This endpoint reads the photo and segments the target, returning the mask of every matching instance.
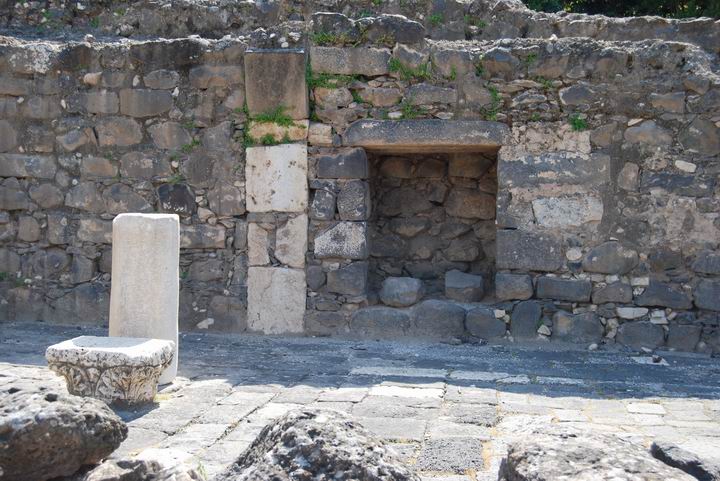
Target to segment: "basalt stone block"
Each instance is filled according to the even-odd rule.
[[[346,149],[334,155],[326,155],[320,156],[317,160],[317,174],[318,178],[329,179],[364,179],[368,177],[369,173],[367,156],[364,149],[360,148],[354,148],[352,149]]]
[[[502,149],[499,154],[498,171],[498,185],[501,189],[517,187],[535,187],[550,178],[554,184],[571,184],[604,185],[610,183],[610,156],[603,154],[594,154],[588,155],[572,152],[554,152],[539,154],[531,154],[507,158]]]
[[[161,210],[165,212],[175,213],[184,216],[190,216],[194,214],[197,206],[194,193],[188,185],[184,184],[162,184],[157,190],[158,198]]]
[[[203,224],[197,225],[185,225],[181,227],[180,234],[180,244],[181,248],[191,248],[214,249],[225,247],[225,243],[226,227],[218,225],[215,226]]]
[[[321,266],[313,265],[307,267],[306,272],[306,279],[308,287],[309,288],[314,291],[318,290],[325,284],[326,280],[326,275]]]
[[[553,317],[553,326],[552,337],[558,340],[570,342],[585,343],[598,342],[602,339],[604,330],[596,313],[590,312],[573,315],[563,311],[559,311]]]
[[[640,186],[641,190],[646,191],[653,189],[663,189],[676,194],[692,197],[704,197],[712,195],[716,180],[711,177],[707,177],[695,175],[683,175],[670,172],[658,172],[644,171],[641,177]]]
[[[250,49],[244,54],[245,76],[245,88],[248,109],[251,115],[255,115],[273,111],[280,107],[285,107],[285,113],[294,119],[307,119],[309,114],[308,90],[306,86],[306,58],[304,50],[254,50]]]
[[[350,334],[352,337],[367,338],[380,338],[385,339],[395,337],[405,337],[411,328],[411,317],[409,313],[405,311],[383,306],[373,306],[355,311],[350,320]]]
[[[653,147],[669,145],[673,139],[672,134],[667,130],[657,125],[655,121],[651,120],[647,120],[638,125],[628,128],[625,132],[624,137],[626,141],[632,144],[640,144]]]
[[[720,252],[704,251],[699,253],[692,265],[693,271],[700,273],[714,275],[720,275]]]
[[[175,71],[161,69],[150,72],[144,76],[143,80],[146,87],[153,89],[166,89],[164,90],[172,89],[176,86],[181,76]]]
[[[489,158],[477,153],[458,153],[450,155],[448,175],[452,177],[458,177],[478,179],[484,176],[492,166],[494,161]]]
[[[489,220],[495,218],[496,204],[496,196],[470,189],[462,189],[456,188],[451,191],[445,204],[446,213],[453,217]]]
[[[549,277],[539,277],[537,285],[537,297],[542,298],[560,300],[564,300],[574,302],[589,302],[591,297],[592,283],[588,280],[578,280],[564,279]]]
[[[458,95],[456,90],[451,88],[445,88],[423,83],[411,86],[408,91],[407,97],[413,105],[444,104],[456,104]]]
[[[124,147],[137,144],[141,142],[143,138],[143,134],[140,124],[136,121],[130,118],[120,117],[103,117],[96,122],[95,129],[100,147],[116,146],[120,147]]]
[[[120,158],[120,173],[122,177],[134,179],[151,179],[157,177],[162,177],[169,176],[172,172],[170,164],[166,159],[158,159],[153,155],[149,155],[143,152],[131,152],[124,155]]]
[[[720,129],[712,121],[697,117],[680,134],[678,139],[684,148],[693,151],[700,153],[701,155],[712,156],[720,153]]]
[[[57,171],[57,166],[53,157],[49,156],[16,154],[0,154],[0,177],[24,177],[44,179],[53,179]]]
[[[393,43],[410,44],[414,44],[422,41],[425,36],[425,28],[419,22],[411,20],[402,15],[382,14],[376,17],[364,18],[359,19],[356,23],[358,27],[362,30],[364,38],[371,42],[380,41],[389,37],[393,39]]]
[[[464,331],[465,310],[461,307],[449,302],[437,300],[427,300],[414,307],[412,334],[419,337],[438,338],[461,337]]]
[[[504,273],[497,273],[495,277],[495,294],[498,300],[525,300],[531,298],[533,294],[533,286],[531,277],[528,275],[524,275]]]
[[[102,196],[106,206],[106,211],[111,214],[118,214],[128,212],[152,212],[152,206],[140,195],[136,193],[128,186],[124,184],[118,183],[105,189]]]
[[[597,304],[614,303],[627,304],[632,302],[633,294],[632,288],[630,285],[620,282],[616,282],[594,289],[592,293],[592,303]]]
[[[214,187],[208,191],[207,196],[209,208],[217,215],[226,217],[243,215],[246,212],[244,192],[233,184],[221,181],[216,183]]]
[[[150,126],[147,130],[156,146],[161,149],[176,150],[180,149],[184,146],[190,144],[192,137],[182,125],[176,122],[164,122]]]
[[[388,120],[358,120],[348,127],[343,138],[344,145],[369,148],[391,152],[440,152],[444,153],[471,150],[494,150],[507,143],[510,135],[508,127],[503,123],[473,120],[454,120],[421,119],[396,121]]]
[[[370,188],[367,182],[359,180],[347,182],[341,189],[337,197],[337,208],[341,220],[357,221],[362,220],[367,220],[370,215],[371,205],[370,192]]]
[[[689,352],[694,351],[697,344],[699,342],[702,331],[702,327],[698,325],[671,325],[667,337],[667,347],[681,351]]]
[[[366,259],[368,255],[367,226],[366,222],[338,222],[316,236],[314,242],[314,253],[317,258],[340,258],[358,260]]]
[[[331,220],[334,218],[336,205],[336,197],[334,193],[328,190],[320,189],[315,191],[309,211],[309,218],[316,220]]]
[[[418,279],[407,277],[389,277],[383,281],[380,293],[380,298],[384,304],[395,307],[405,307],[410,306],[418,302],[422,297],[424,293],[424,287],[422,281]]]
[[[538,234],[514,230],[497,230],[496,247],[497,251],[496,264],[499,269],[512,269],[532,271],[555,271],[560,269],[564,262],[560,238],[547,234]]]
[[[0,185],[0,210],[25,210],[29,208],[30,204],[30,199],[27,193],[18,186],[10,185]]]
[[[517,339],[532,339],[536,337],[538,326],[542,312],[541,305],[535,301],[524,301],[517,304],[512,311],[510,328],[512,336]]]
[[[10,123],[6,120],[0,120],[0,152],[5,152],[13,150],[17,144],[17,133]]]
[[[636,251],[624,248],[618,241],[610,241],[591,249],[584,258],[582,265],[585,271],[607,274],[625,274],[633,269],[638,263],[638,255]]]
[[[477,302],[481,301],[484,295],[484,282],[482,276],[469,274],[456,270],[450,270],[445,275],[445,294],[448,298],[462,302]]]
[[[497,319],[492,309],[484,307],[481,307],[470,310],[466,315],[465,324],[466,330],[472,335],[484,339],[495,339],[503,337],[506,333],[506,323],[501,319]]]
[[[651,281],[650,284],[640,296],[636,298],[635,303],[639,306],[648,306],[668,307],[674,309],[690,309],[692,306],[692,302],[689,296],[683,292],[675,289],[669,285],[657,282]]]
[[[327,288],[328,292],[353,296],[361,296],[366,295],[367,291],[368,271],[368,262],[354,262],[342,268],[327,272]]]
[[[198,67],[192,68],[189,73],[189,80],[191,85],[196,88],[205,89],[217,87],[224,88],[242,83],[244,78],[242,66],[226,66],[204,65]]]
[[[663,345],[665,341],[664,336],[664,329],[660,326],[647,321],[640,321],[638,322],[627,322],[620,325],[617,332],[616,341],[621,344],[635,348],[644,348],[654,349]]]
[[[124,89],[120,91],[120,111],[123,115],[127,115],[140,118],[157,116],[169,111],[173,106],[173,98],[171,93],[167,91],[140,89]]]
[[[665,441],[654,441],[650,449],[652,456],[669,466],[682,470],[695,478],[699,481],[717,481],[720,477],[720,462],[707,458],[701,457],[678,446]]]
[[[313,46],[310,50],[310,64],[313,72],[333,74],[376,76],[388,74],[391,55],[389,49],[369,48],[346,48]]]
[[[694,290],[694,301],[696,306],[701,309],[705,309],[715,311],[720,311],[720,281],[702,280]]]

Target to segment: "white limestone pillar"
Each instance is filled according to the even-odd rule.
[[[175,341],[175,354],[172,364],[164,371],[159,380],[160,384],[171,383],[177,374],[178,354],[179,267],[179,217],[174,214],[150,214],[129,213],[118,215],[113,221],[112,244],[112,279],[109,324],[109,336],[153,338]]]

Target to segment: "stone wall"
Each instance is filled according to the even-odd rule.
[[[720,351],[720,185],[720,83],[717,53],[704,41],[713,38],[716,24],[708,21],[608,20],[603,17],[531,14],[513,2],[477,2],[464,10],[444,9],[448,20],[461,13],[494,20],[471,35],[540,37],[581,35],[613,40],[617,25],[627,26],[635,43],[571,38],[520,38],[491,41],[446,41],[452,22],[442,32],[400,16],[379,16],[353,19],[334,13],[313,15],[313,22],[266,20],[274,27],[216,40],[196,38],[139,41],[114,38],[54,41],[1,37],[0,53],[0,319],[99,324],[106,322],[110,277],[110,220],[121,211],[176,212],[182,217],[180,328],[368,337],[501,338],[613,343],[709,352]],[[13,27],[33,24],[35,3],[8,18]],[[92,20],[91,12],[76,12],[54,30]],[[144,4],[137,1],[116,16],[120,23]],[[138,20],[129,35],[147,31],[149,23]],[[659,41],[671,33],[687,43]],[[202,3],[187,2],[178,12],[190,11]]]

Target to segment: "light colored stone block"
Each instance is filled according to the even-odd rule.
[[[295,144],[285,144],[268,147],[250,147],[246,151],[247,211],[252,212],[303,212],[307,209],[308,197],[307,174],[307,145]]]
[[[284,225],[279,226],[276,232],[276,236],[275,257],[282,263],[291,267],[298,268],[303,268],[305,265],[305,256],[307,248],[308,217],[304,213],[288,220]]]
[[[248,224],[248,232],[247,236],[248,244],[248,261],[250,266],[264,266],[270,264],[270,259],[268,253],[268,232],[259,225],[252,222]]]
[[[112,281],[110,307],[109,332],[112,337],[139,337],[165,339],[175,342],[175,354],[171,365],[165,370],[160,379],[161,384],[172,382],[177,372],[178,315],[179,301],[179,217],[174,214],[130,214],[119,214],[113,221],[112,248]]]
[[[120,402],[131,404],[152,402],[157,390],[158,379],[162,373],[173,361],[175,350],[175,343],[167,340],[140,338],[80,336],[48,347],[45,353],[49,368],[66,379],[68,391],[72,394],[97,398],[109,403]]]
[[[270,334],[299,333],[303,331],[303,323],[306,301],[306,282],[304,270],[274,267],[249,267],[248,272],[248,326],[250,330]]]
[[[558,227],[579,226],[591,222],[601,222],[604,210],[602,200],[594,196],[586,195],[581,197],[553,197],[537,199],[532,201],[533,211],[538,224],[547,227]]]
[[[305,141],[308,137],[308,130],[309,120],[295,120],[291,126],[282,126],[272,122],[252,122],[249,131],[250,137],[256,142],[261,141],[264,137],[271,136],[275,142],[288,142]]]

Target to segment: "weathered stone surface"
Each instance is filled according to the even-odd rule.
[[[251,212],[301,212],[306,209],[308,197],[307,176],[307,146],[298,144],[285,144],[271,147],[251,147],[246,150],[247,209]]]
[[[310,145],[327,147],[333,145],[333,137],[332,126],[318,122],[310,122],[308,132],[308,142]]]
[[[632,302],[633,296],[632,287],[628,284],[620,282],[615,282],[602,287],[598,287],[593,290],[592,295],[592,301],[594,304],[615,303],[627,304]]]
[[[436,300],[428,300],[422,302],[413,308],[413,319],[412,334],[419,337],[440,338],[458,337],[462,335],[464,331],[465,310],[460,307],[450,302]]]
[[[407,92],[407,96],[410,102],[415,105],[424,105],[436,103],[445,104],[454,104],[457,100],[458,95],[456,90],[451,88],[445,88],[423,83],[424,84],[417,84],[410,87]]]
[[[424,296],[424,287],[421,280],[409,277],[389,277],[384,280],[379,294],[382,302],[388,306],[399,307],[408,307],[418,302]]]
[[[588,195],[583,196],[549,197],[536,199],[532,201],[532,205],[533,213],[537,222],[541,226],[551,228],[559,228],[575,226],[581,226],[593,222],[597,223],[601,221],[604,213],[604,208],[602,200],[596,196]]]
[[[368,257],[367,224],[364,222],[338,222],[316,236],[314,242],[314,253],[317,258],[342,258],[356,260],[361,260]]]
[[[363,308],[358,310],[353,313],[350,321],[350,334],[352,337],[376,339],[403,337],[407,335],[411,327],[411,317],[409,313],[405,311],[393,308],[382,306],[371,306],[373,307]]]
[[[485,307],[479,307],[469,311],[466,316],[465,323],[466,330],[472,335],[484,339],[494,339],[503,337],[506,333],[506,323],[501,319],[497,319],[492,309]]]
[[[368,271],[368,262],[354,262],[344,267],[327,272],[327,289],[329,292],[353,296],[361,296],[366,295],[367,291]]]
[[[630,319],[628,320],[638,319],[648,315],[649,309],[642,307],[616,307],[615,310],[617,316],[622,319]]]
[[[720,253],[711,251],[704,251],[699,253],[692,265],[692,268],[695,272],[713,275],[720,275]]]
[[[170,92],[164,91],[141,89],[124,89],[120,91],[120,112],[124,115],[141,118],[158,116],[170,110],[173,105],[173,99]]]
[[[336,197],[333,191],[322,189],[315,190],[315,191],[309,211],[309,218],[316,220],[331,220],[334,218],[336,206]]]
[[[692,302],[689,296],[683,292],[675,289],[669,285],[658,282],[651,281],[650,284],[640,296],[636,298],[635,303],[640,306],[652,306],[669,307],[675,309],[688,309],[692,307]]]
[[[172,214],[154,214],[124,213],[115,217],[112,224],[112,284],[110,304],[109,333],[111,337],[137,337],[168,340],[173,343],[174,355],[169,364],[162,371],[160,378],[162,384],[172,382],[177,373],[178,357],[179,268],[179,216]]]
[[[484,176],[492,166],[493,162],[490,158],[476,153],[455,153],[450,156],[448,171],[448,175],[452,177],[460,177],[478,179]]]
[[[668,348],[688,352],[694,351],[701,337],[702,329],[700,325],[672,325],[669,329],[666,342]]]
[[[273,122],[252,122],[248,131],[251,138],[256,141],[264,139],[271,138],[278,143],[283,143],[305,141],[308,136],[308,120],[295,120],[292,125],[287,126],[279,125]]]
[[[502,148],[499,153],[498,172],[498,185],[500,189],[519,187],[535,187],[539,184],[550,183],[561,185],[565,184],[576,185],[581,184],[602,185],[610,182],[610,156],[602,154],[594,154],[588,155],[578,152],[549,152],[541,154],[529,154],[519,155],[510,150],[506,152]]]
[[[337,197],[337,209],[341,220],[354,221],[360,221],[369,219],[371,207],[370,187],[367,182],[360,180],[354,180],[346,183],[341,189]]]
[[[510,330],[513,337],[517,339],[534,339],[537,335],[536,333],[542,312],[540,304],[535,301],[524,301],[517,304],[512,311],[511,316]]]
[[[669,145],[673,140],[670,132],[663,128],[657,125],[655,121],[651,120],[647,120],[636,126],[631,127],[626,130],[624,136],[625,140],[632,144],[640,144],[652,147],[663,146]]]
[[[702,155],[712,156],[720,153],[720,129],[713,122],[697,117],[679,134],[679,140],[684,148],[701,154]]]
[[[40,225],[37,220],[29,216],[20,216],[18,220],[17,236],[18,240],[26,242],[35,242],[39,240],[40,236]]]
[[[143,79],[145,86],[152,89],[173,89],[177,84],[181,76],[176,71],[162,69],[152,71],[145,75]]]
[[[28,177],[44,179],[53,179],[57,170],[57,166],[53,157],[38,155],[10,154],[0,154],[0,177]]]
[[[306,300],[306,283],[304,270],[273,267],[249,267],[248,272],[248,330],[270,334],[285,334],[302,332]]]
[[[17,133],[10,123],[6,120],[0,120],[0,152],[5,152],[13,150],[17,144]]]
[[[80,161],[80,170],[81,176],[91,178],[101,178],[116,177],[118,172],[118,167],[105,157],[87,156]]]
[[[317,159],[317,174],[318,178],[336,179],[363,179],[367,178],[369,174],[367,156],[364,149],[360,148],[346,149],[332,155],[323,155]]]
[[[16,210],[25,210],[29,208],[30,204],[30,200],[26,192],[22,190],[15,179],[10,179],[1,185],[0,186],[0,209],[9,211]]]
[[[377,76],[389,73],[390,51],[386,49],[370,48],[351,48],[319,47],[315,46],[310,48],[310,65],[313,72],[333,74]]]
[[[134,192],[128,185],[118,183],[113,185],[103,191],[103,200],[106,206],[106,211],[111,214],[118,214],[128,212],[153,212],[152,206],[147,202],[145,198]]]
[[[243,82],[244,77],[242,66],[219,66],[203,65],[203,66],[192,68],[189,73],[189,79],[192,86],[201,89],[206,89],[216,87],[224,88],[229,86],[238,84]]]
[[[49,209],[61,206],[64,202],[64,197],[61,190],[52,184],[47,183],[31,187],[29,192],[31,199],[41,207],[44,208]]]
[[[481,301],[484,295],[484,282],[482,276],[478,275],[468,274],[458,270],[451,270],[445,273],[445,294],[448,298],[462,302],[477,302]]]
[[[105,203],[94,182],[81,182],[71,189],[65,196],[65,204],[66,206],[94,213],[102,213],[105,209]]]
[[[245,75],[245,86],[248,109],[251,115],[255,115],[266,112],[270,112],[281,106],[286,108],[285,112],[294,119],[306,119],[308,115],[308,97],[305,82],[306,61],[305,52],[296,50],[271,51],[251,50],[244,55]],[[277,74],[282,71],[282,75]]]
[[[533,286],[531,277],[527,275],[512,274],[506,273],[497,273],[495,277],[495,294],[498,300],[525,300],[531,298],[533,294]]]
[[[333,479],[339,481],[420,481],[417,476],[396,459],[395,452],[390,450],[380,441],[373,438],[363,427],[356,423],[347,415],[336,411],[301,409],[289,413],[266,426],[250,446],[235,462],[215,479],[219,481],[241,480],[250,481],[264,481],[270,479],[285,481],[296,479],[300,475],[316,479]]]
[[[78,224],[77,237],[80,241],[102,244],[111,244],[112,228],[112,222],[93,218],[80,219]],[[62,232],[61,238],[68,235],[67,232]],[[61,217],[58,222],[62,225],[63,221]],[[60,238],[56,243],[60,244],[65,242],[59,242]]]
[[[547,271],[556,271],[563,265],[564,261],[560,239],[550,235],[530,233],[517,230],[508,230],[502,229],[497,231],[497,253],[496,264],[499,269],[509,269]]]
[[[322,109],[334,109],[347,107],[351,103],[353,102],[353,97],[349,89],[345,87],[329,88],[331,87],[318,87],[314,89],[314,95],[317,105]]]
[[[137,144],[141,142],[143,137],[142,131],[139,123],[132,119],[124,117],[102,117],[97,122],[95,128],[98,138],[99,145],[102,147],[108,147],[113,146],[124,147]]]
[[[445,204],[445,208],[449,216],[455,217],[487,220],[495,218],[496,200],[495,196],[486,193],[468,189],[462,189],[456,188],[451,191]]]
[[[158,187],[157,192],[160,209],[165,212],[174,213],[183,216],[190,216],[195,213],[196,209],[195,195],[189,185],[177,183],[179,184],[163,184]]]
[[[177,122],[165,122],[156,124],[148,128],[149,133],[156,146],[161,149],[178,150],[185,145],[189,145],[192,140],[191,136],[183,126]]]
[[[219,225],[215,226],[201,224],[197,225],[190,225],[181,227],[180,238],[181,248],[198,248],[213,249],[225,247],[225,237],[226,231],[225,227]]]
[[[99,399],[109,404],[114,403],[140,404],[152,402],[157,391],[158,380],[163,371],[171,364],[175,350],[173,342],[155,339],[112,337],[81,336],[48,347],[45,354],[50,369],[65,378],[68,390],[71,394]]]
[[[170,465],[166,462],[144,459],[124,458],[107,460],[89,472],[79,477],[73,477],[71,481],[113,481],[118,480],[129,481],[205,481],[205,476],[200,472],[182,463]]]
[[[603,336],[603,327],[597,315],[591,312],[573,315],[563,311],[559,311],[553,317],[553,324],[552,337],[558,340],[572,342],[584,343],[599,342]]]
[[[717,481],[720,477],[720,465],[704,459],[678,446],[665,441],[654,441],[651,446],[650,451],[653,457],[668,465],[681,470],[701,481]]]
[[[509,131],[505,124],[494,122],[467,120],[452,121],[433,119],[403,121],[383,120],[361,120],[353,123],[345,132],[343,140],[345,145],[392,152],[452,152],[468,150],[496,149],[508,141]]]
[[[576,302],[589,302],[591,297],[592,283],[588,280],[581,280],[563,279],[543,276],[539,278],[537,284],[537,296],[541,298],[564,300]]]
[[[624,248],[618,241],[609,241],[593,248],[589,251],[583,260],[582,266],[585,271],[609,274],[625,274],[632,270],[638,263],[638,255],[636,251]]]
[[[626,322],[620,325],[617,332],[616,341],[621,344],[635,348],[639,348],[643,347],[653,349],[664,345],[664,331],[662,327],[647,321],[639,321],[637,322]]]
[[[366,88],[361,91],[360,95],[362,99],[376,107],[391,107],[399,103],[403,95],[401,90],[394,88],[379,87],[377,88]]]
[[[275,249],[274,253],[276,258],[282,263],[291,267],[297,268],[301,268],[305,266],[305,257],[307,250],[308,217],[305,213],[288,219],[287,222],[277,228],[276,233]]]
[[[227,182],[218,182],[207,194],[209,208],[218,216],[238,216],[246,213],[245,202],[245,197],[241,189],[234,185]]]
[[[696,306],[701,309],[706,309],[720,312],[720,281],[703,279],[694,290],[694,301]]]
[[[248,224],[247,240],[248,248],[248,262],[250,266],[264,266],[270,264],[269,247],[269,232],[259,224],[252,222]]]
[[[116,415],[102,401],[70,395],[62,390],[35,382],[5,384],[0,393],[0,430],[4,433],[0,443],[0,464],[5,478],[20,481],[39,481],[73,474],[83,465],[97,463],[115,450],[127,436],[127,428],[120,418]]]
[[[122,156],[120,160],[120,173],[122,177],[134,179],[151,179],[157,177],[163,177],[171,175],[171,166],[167,160],[150,155],[143,152],[131,152]]]
[[[547,426],[523,436],[520,440],[509,443],[507,457],[503,463],[502,474],[507,481],[548,481],[562,478],[571,479],[613,479],[619,481],[643,480],[650,481],[690,481],[694,479],[681,471],[670,467],[652,458],[643,446],[634,444],[615,435]]]
[[[617,179],[617,183],[620,188],[624,190],[631,191],[636,191],[638,187],[639,175],[639,166],[634,163],[626,163],[623,167],[618,175]]]

